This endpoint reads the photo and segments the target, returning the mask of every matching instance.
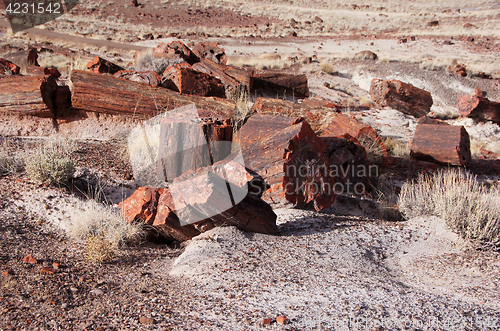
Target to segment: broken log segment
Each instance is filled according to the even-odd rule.
[[[52,76],[44,77],[37,77],[13,75],[0,78],[0,111],[20,114],[33,115],[43,117],[53,117],[57,111],[55,104],[57,89],[56,79]]]
[[[206,73],[194,70],[188,63],[182,63],[169,66],[163,73],[161,79],[161,85],[164,87],[186,95],[211,96],[226,98],[224,84],[217,78]]]
[[[179,41],[174,41],[169,44],[161,43],[153,49],[153,54],[163,56],[167,55],[168,57],[173,56],[178,56],[191,65],[200,61],[200,59],[183,43]]]
[[[377,166],[370,166],[365,149],[355,138],[348,134],[341,136],[321,136],[321,139],[326,143],[327,147],[325,154],[329,162],[329,172],[331,177],[334,177],[335,181],[336,193],[344,195],[355,195],[362,196],[368,194],[371,189],[372,177],[379,177],[379,170]]]
[[[304,105],[300,103],[278,99],[261,98],[257,98],[252,108],[252,112],[255,112],[259,114],[278,115],[292,117],[292,118],[303,117],[310,125],[315,132],[320,132],[330,124],[332,120],[337,114],[337,108],[326,107],[324,104],[309,105],[309,104]]]
[[[193,47],[192,51],[198,58],[202,58],[209,59],[216,63],[221,64],[227,64],[227,56],[224,49],[220,48],[217,44],[209,42],[200,42]]]
[[[309,93],[307,76],[303,74],[295,75],[297,74],[290,74],[271,71],[260,71],[253,74],[253,89],[272,97],[278,98],[287,95],[296,98],[305,98],[309,97]]]
[[[379,166],[382,168],[384,167],[387,159],[387,149],[375,130],[370,126],[361,122],[350,116],[343,114],[336,114],[331,120],[328,126],[321,132],[321,137],[329,137],[342,136],[348,134],[356,139],[365,149],[367,154],[368,160],[370,164]]]
[[[459,97],[457,107],[459,111],[460,115],[470,117],[481,121],[490,120],[496,123],[500,123],[500,103],[498,102],[491,101],[484,97],[482,91],[478,88],[473,95],[467,95]]]
[[[297,207],[306,207],[311,204],[318,211],[331,205],[335,199],[334,186],[334,180],[328,173],[328,161],[325,156],[326,144],[316,135],[307,122],[302,121],[286,128],[272,132],[265,130],[259,130],[258,142],[253,136],[248,142],[244,137],[251,137],[245,132],[240,139],[245,165],[263,177],[270,186],[270,189],[264,192],[263,199],[276,207],[281,207],[292,204]],[[255,122],[262,123],[269,122],[269,116],[252,116],[242,129],[247,125],[250,128],[259,126]],[[277,126],[282,125],[285,120],[276,120]],[[293,124],[296,119],[291,119]]]
[[[227,117],[233,117],[235,109],[235,103],[230,100],[211,97],[186,96],[170,90],[159,87],[155,87],[144,84],[113,77],[84,71],[75,70],[71,72],[72,104],[75,109],[92,112],[105,113],[119,115],[126,115],[141,118],[150,118],[169,110],[182,106],[194,103],[200,109],[211,110]]]
[[[409,115],[419,118],[428,114],[433,103],[432,97],[430,93],[424,90],[398,80],[390,80],[373,79],[371,83],[370,92],[371,97],[374,102],[382,106],[388,106]]]
[[[156,72],[150,71],[144,71],[142,72],[125,70],[121,70],[113,74],[113,77],[126,79],[131,81],[138,82],[151,85],[156,87],[161,85],[161,78]]]
[[[9,60],[0,58],[0,77],[5,76],[14,75],[18,75],[20,72],[20,67],[10,61]]]
[[[224,84],[226,91],[235,96],[239,96],[239,93],[250,92],[252,88],[252,72],[216,63],[209,59],[202,58],[199,63],[196,63],[192,66],[194,70],[208,74],[217,78]],[[240,90],[244,88],[244,92]]]
[[[99,73],[103,73],[114,74],[119,71],[125,69],[109,61],[98,56],[95,56],[87,65],[87,69],[92,72]]]
[[[423,124],[418,124],[414,136],[411,146],[411,152],[412,156],[418,159],[434,162],[443,163],[454,165],[467,165],[471,160],[470,140],[466,129],[462,126]]]

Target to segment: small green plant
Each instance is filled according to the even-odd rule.
[[[30,151],[24,155],[25,168],[27,173],[32,179],[45,184],[54,184],[66,182],[72,177],[75,170],[74,165],[69,156],[71,149],[67,143],[56,141],[52,141]]]
[[[407,182],[402,187],[398,202],[400,211],[406,219],[422,216],[436,216],[443,219],[448,228],[470,243],[473,248],[482,249],[500,248],[500,190],[496,188],[488,188],[478,182],[475,176],[457,169],[447,169],[428,175],[420,175],[415,181]]]

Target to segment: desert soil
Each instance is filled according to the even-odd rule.
[[[60,122],[58,132],[50,119],[2,116],[0,120],[0,144],[11,153],[28,152],[46,139],[71,139],[78,147],[70,154],[78,169],[71,185],[43,186],[23,174],[5,174],[0,177],[0,324],[1,330],[262,330],[498,330],[500,326],[499,252],[472,251],[436,218],[419,218],[406,221],[389,220],[378,208],[356,201],[349,205],[339,203],[324,213],[296,210],[277,210],[279,229],[278,236],[245,233],[231,227],[214,229],[179,247],[150,242],[116,251],[113,260],[98,266],[84,258],[84,244],[71,239],[64,232],[69,210],[80,200],[94,197],[91,187],[98,181],[109,205],[117,204],[138,188],[130,177],[132,170],[123,149],[123,138],[138,122],[111,116],[91,116],[80,121]],[[178,39],[189,44],[205,39],[223,45],[232,63],[279,67],[286,71],[307,74],[312,95],[345,103],[345,111],[374,126],[381,135],[407,142],[412,139],[417,120],[390,108],[374,108],[367,91],[372,78],[399,79],[431,92],[434,99],[432,115],[466,127],[475,143],[493,152],[475,159],[469,170],[490,185],[498,185],[500,173],[500,126],[492,123],[478,123],[457,117],[456,100],[459,95],[472,93],[479,86],[490,100],[500,101],[500,51],[498,37],[500,10],[497,1],[392,1],[364,0],[351,4],[315,1],[208,1],[204,2],[144,0],[135,8],[129,2],[87,1],[57,20],[11,37],[4,23],[0,28],[0,39],[5,51],[38,43],[68,47],[78,52],[76,59],[43,59],[53,65],[80,65],[96,54],[132,67],[135,51]],[[402,183],[433,166],[394,158],[379,182],[390,192],[397,192]],[[455,76],[445,68],[457,62],[466,64],[471,73],[486,72],[492,79]],[[378,61],[352,59],[356,51],[371,50],[379,55]],[[22,258],[32,253],[38,263],[26,264]],[[277,316],[287,316],[289,323],[282,325],[275,321]],[[301,64],[304,57],[312,57],[313,63]],[[266,317],[271,319],[271,325],[261,324]],[[429,22],[438,20],[439,26],[428,26]],[[328,62],[333,68],[323,70]]]

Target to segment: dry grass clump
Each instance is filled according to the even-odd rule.
[[[134,224],[125,222],[121,217],[119,209],[104,205],[92,200],[83,201],[72,210],[70,214],[70,220],[66,227],[67,234],[74,239],[85,242],[85,257],[92,262],[101,263],[111,259],[114,255],[114,250],[127,245],[140,243],[145,237],[146,232],[141,224]]]
[[[320,70],[326,73],[331,74],[334,72],[334,68],[333,63],[326,61],[322,61],[320,64]]]
[[[74,165],[69,156],[69,154],[73,151],[74,145],[66,141],[60,141],[54,140],[43,144],[43,145],[24,154],[25,169],[30,177],[35,180],[45,184],[54,184],[66,182],[72,177],[75,170]]]
[[[401,141],[397,139],[390,137],[383,137],[382,140],[386,148],[388,153],[393,156],[401,158],[405,160],[410,160],[411,144],[410,142]]]
[[[17,174],[21,172],[24,168],[24,164],[22,158],[18,157],[16,154],[10,153],[6,142],[0,147],[0,175],[9,174]]]
[[[289,66],[293,63],[292,60],[278,58],[278,57],[263,56],[259,57],[228,56],[227,64],[239,67],[253,67],[259,70],[276,69],[282,69]]]
[[[399,198],[399,208],[405,218],[409,219],[420,216],[436,216],[442,218],[448,228],[469,242],[471,246],[477,249],[500,249],[500,190],[496,188],[489,189],[478,182],[475,176],[457,169],[446,169],[430,175],[421,175],[414,181],[408,182],[403,185]]]

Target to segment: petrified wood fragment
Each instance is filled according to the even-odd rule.
[[[125,69],[105,59],[98,57],[100,56],[95,56],[87,65],[87,69],[92,72],[99,73],[103,73],[114,74],[119,71]]]
[[[460,115],[469,117],[477,119],[481,121],[490,120],[497,123],[500,123],[500,103],[498,102],[491,101],[484,97],[482,91],[478,88],[473,95],[460,96],[458,102],[457,107],[459,111]]]
[[[271,71],[260,71],[253,74],[253,89],[258,90],[270,96],[278,98],[286,95],[298,98],[305,98],[309,97],[309,93],[307,76],[303,74],[298,75]]]

